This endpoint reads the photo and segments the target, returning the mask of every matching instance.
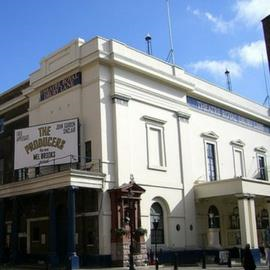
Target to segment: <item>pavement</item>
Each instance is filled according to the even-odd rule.
[[[231,268],[227,268],[229,267],[225,265],[209,265],[204,269],[213,270],[230,270],[228,269],[237,270],[243,270],[243,267],[241,266],[232,266]],[[178,266],[177,269],[178,270],[202,270],[202,267],[200,266]],[[145,266],[147,267],[136,267],[136,270],[155,270],[155,267],[149,266]],[[176,270],[174,267],[175,266],[160,266],[159,269],[162,270]],[[127,267],[123,267],[121,268],[103,268],[102,270],[109,270],[107,269],[114,270],[129,270],[129,268]],[[269,270],[268,266],[257,266],[256,270]],[[101,270],[100,268],[83,268],[80,270]]]
[[[0,264],[0,270],[33,270],[38,269],[36,270],[48,269],[43,266],[36,266],[30,265],[32,266],[23,265],[19,267],[17,266],[1,266]],[[177,269],[172,265],[159,265],[159,270],[202,270],[202,266],[201,265],[193,266],[178,266]],[[232,265],[231,269],[226,265],[208,264],[205,269],[208,270],[243,270],[243,267],[239,264]],[[127,267],[110,267],[106,268],[81,268],[78,270],[129,270],[129,268]],[[155,270],[155,266],[153,265],[149,265],[151,266],[145,266],[135,267],[136,270]],[[261,265],[257,266],[256,270],[269,270],[270,268],[266,265]],[[65,270],[65,268],[58,268],[54,270]]]
[[[241,265],[233,266],[230,268],[226,265],[209,264],[211,265],[206,265],[206,268],[204,269],[215,270],[227,270],[231,269],[232,270],[242,270],[244,269]],[[178,265],[177,270],[202,270],[202,266],[179,266]],[[155,266],[144,266],[142,267],[136,267],[136,270],[155,270]],[[167,266],[160,265],[159,268],[161,270],[176,270],[173,265]],[[109,270],[107,269],[114,270],[129,270],[129,268],[127,267],[113,267],[111,268],[102,268],[102,270]],[[256,270],[269,270],[269,267],[265,265],[259,265],[261,266],[257,266]],[[101,270],[101,268],[81,268],[81,270]]]

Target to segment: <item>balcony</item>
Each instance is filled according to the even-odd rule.
[[[17,170],[14,172],[10,172],[2,173],[3,183],[0,187],[0,198],[10,197],[44,191],[52,189],[58,189],[70,186],[82,187],[87,188],[102,189],[105,176],[101,171],[101,160],[93,160],[89,161],[89,159],[80,158],[80,162],[57,165],[51,165],[39,167],[25,168]]]
[[[268,197],[270,193],[270,182],[268,181],[251,178],[243,177],[237,177],[235,178],[222,180],[195,184],[194,187],[195,195],[196,199],[202,199],[214,197],[227,196],[243,194],[253,194],[259,196]]]

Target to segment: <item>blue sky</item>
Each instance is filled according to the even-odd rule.
[[[153,55],[165,61],[170,50],[166,0],[98,0],[48,0],[44,1],[30,0],[10,0],[0,2],[0,28],[1,32],[0,53],[0,92],[5,91],[20,82],[28,78],[29,74],[38,69],[40,59],[74,39],[78,37],[88,40],[97,35],[118,40],[139,50],[146,51],[145,36],[148,32],[152,37],[152,43]],[[186,71],[220,86],[226,88],[225,68],[230,70],[233,92],[262,104],[266,96],[266,86],[262,59],[265,58],[265,69],[267,85],[269,90],[269,77],[261,19],[270,14],[270,5],[269,0],[169,0],[171,13],[173,39],[175,54],[175,61],[178,66],[183,67]]]

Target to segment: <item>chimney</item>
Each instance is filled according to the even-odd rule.
[[[269,15],[262,20],[262,21],[264,33],[266,47],[268,59],[269,73],[270,71],[270,15]]]

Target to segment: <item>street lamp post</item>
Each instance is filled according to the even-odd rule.
[[[129,213],[129,217],[130,235],[130,246],[129,263],[129,270],[135,270],[133,258],[134,253],[133,244],[133,229],[134,231],[133,224],[133,220],[134,212],[133,214],[134,209],[133,205],[132,196],[133,195],[131,189],[129,189],[128,191],[128,195]]]
[[[159,219],[155,218],[157,219],[154,219],[153,224],[155,235],[154,233],[155,237],[154,236],[155,240],[155,266],[156,270],[158,270],[159,265],[157,264],[159,264],[157,256],[157,231],[159,223]]]

